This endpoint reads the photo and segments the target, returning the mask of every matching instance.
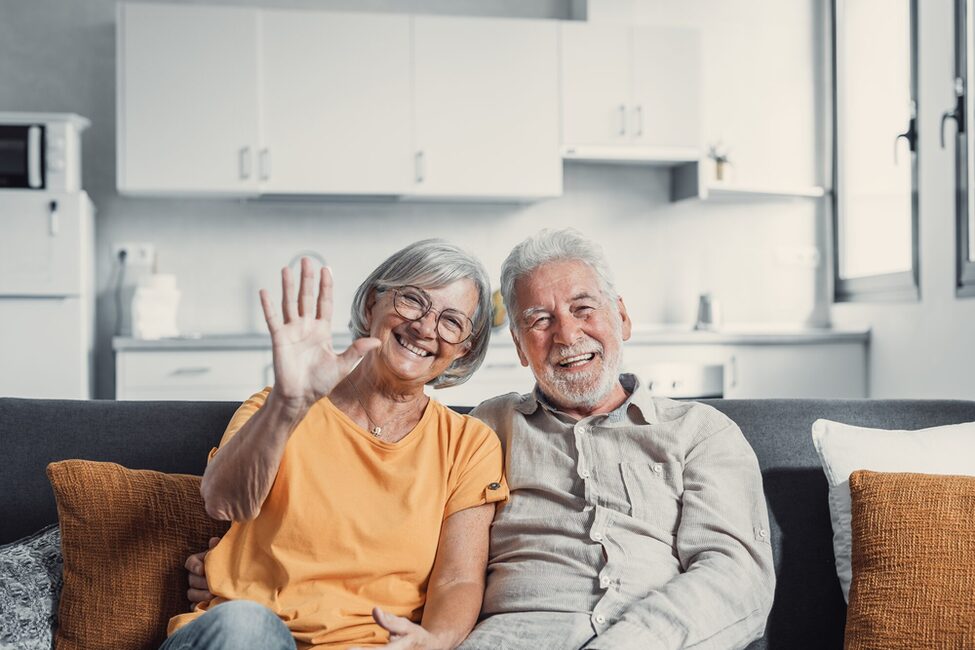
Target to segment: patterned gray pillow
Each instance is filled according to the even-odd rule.
[[[57,524],[53,524],[23,539],[0,546],[0,650],[51,650],[59,598],[62,586],[62,560],[60,544],[60,531]]]

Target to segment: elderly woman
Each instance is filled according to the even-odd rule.
[[[200,648],[345,648],[349,647],[452,648],[466,638],[480,610],[494,502],[507,498],[499,443],[493,432],[479,421],[455,413],[425,395],[424,386],[448,387],[465,381],[484,360],[489,333],[490,290],[482,264],[450,243],[427,239],[402,249],[383,262],[359,287],[354,297],[350,327],[356,340],[339,355],[331,347],[332,279],[327,268],[316,277],[308,260],[303,260],[297,297],[289,269],[282,269],[283,313],[278,315],[266,290],[259,293],[273,348],[274,385],[248,399],[234,415],[204,474],[201,489],[209,515],[233,522],[227,535],[206,555],[205,572],[212,599],[171,620],[165,650]]]

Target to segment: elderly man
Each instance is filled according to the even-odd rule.
[[[531,369],[537,382],[534,392],[524,395],[510,394],[485,401],[472,412],[499,433],[505,452],[505,470],[511,494],[509,503],[497,511],[491,530],[490,558],[481,621],[460,648],[464,650],[633,650],[673,648],[724,649],[743,647],[762,634],[772,602],[775,581],[762,481],[755,455],[735,424],[718,411],[702,404],[651,397],[635,376],[620,373],[623,342],[629,338],[632,324],[599,248],[572,230],[544,231],[516,245],[503,265],[501,287],[520,361]],[[189,560],[192,584],[205,589],[200,554]],[[190,589],[193,601],[207,595]]]
[[[478,406],[473,414],[493,427],[502,440],[511,501],[497,512],[492,528],[489,567],[481,622],[462,645],[462,650],[529,649],[739,648],[761,635],[771,606],[775,581],[761,476],[756,457],[737,426],[720,412],[703,404],[651,397],[634,375],[619,374],[623,342],[630,337],[631,323],[622,299],[616,294],[601,250],[573,231],[545,231],[518,244],[503,264],[501,284],[512,335],[522,364],[531,368],[538,384],[532,394],[499,396]]]

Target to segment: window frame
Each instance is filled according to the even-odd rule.
[[[942,138],[944,142],[945,121],[950,113],[954,115],[956,130],[955,144],[956,198],[956,252],[957,258],[956,297],[975,297],[975,261],[971,260],[973,252],[970,247],[971,228],[973,220],[968,213],[973,207],[975,183],[969,182],[969,161],[975,152],[971,151],[975,144],[968,134],[971,123],[969,109],[968,89],[970,80],[975,76],[975,26],[969,23],[975,16],[975,2],[971,0],[955,0],[955,73],[957,102],[954,112],[948,110],[941,120]]]
[[[920,295],[918,165],[918,134],[917,125],[918,103],[918,0],[909,0],[910,31],[910,91],[913,108],[910,128],[914,130],[914,140],[911,152],[911,269],[903,271],[853,278],[842,278],[840,274],[841,256],[841,221],[840,198],[843,188],[840,180],[839,139],[842,128],[839,118],[838,74],[839,66],[838,19],[838,5],[848,0],[831,0],[831,5],[832,123],[832,191],[831,196],[833,265],[833,302],[896,302],[919,301]]]

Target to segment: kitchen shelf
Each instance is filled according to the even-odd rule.
[[[625,164],[666,167],[675,167],[680,165],[691,164],[697,165],[701,154],[697,149],[685,147],[672,147],[668,148],[652,147],[584,145],[580,146],[570,145],[562,148],[562,158],[568,162],[582,162],[612,164]]]
[[[712,184],[705,186],[703,196],[699,197],[705,200],[710,199],[739,198],[768,199],[791,198],[799,199],[804,198],[821,198],[826,195],[825,189],[818,186],[803,187],[745,186],[739,186],[728,184]]]
[[[671,192],[671,201],[678,201],[687,199],[710,200],[770,200],[793,199],[817,199],[826,196],[829,192],[821,186],[785,186],[739,185],[728,183],[709,182],[702,179],[702,168],[706,168],[704,163],[694,163],[675,166]]]

